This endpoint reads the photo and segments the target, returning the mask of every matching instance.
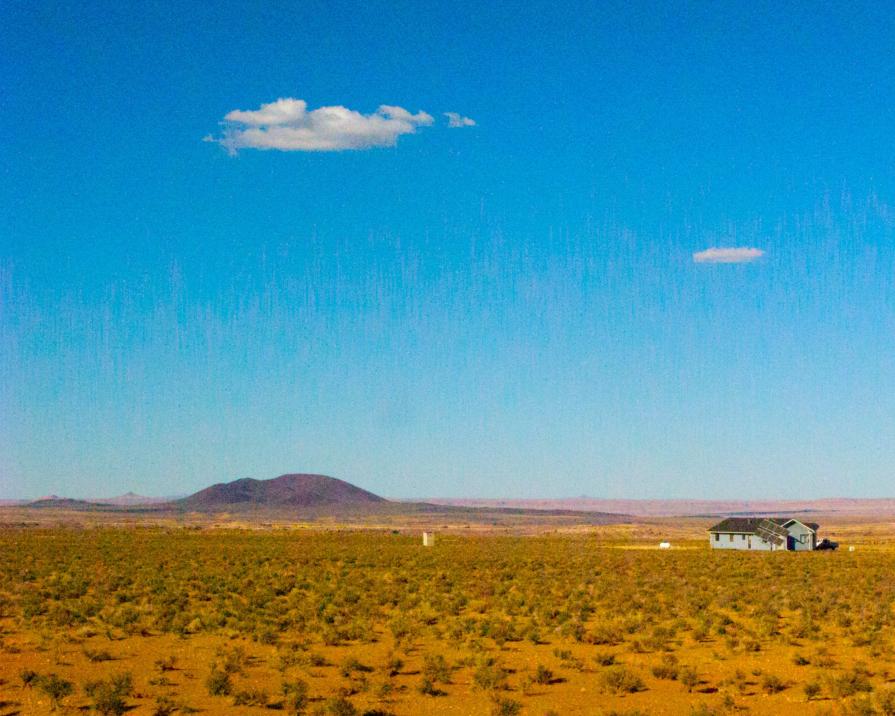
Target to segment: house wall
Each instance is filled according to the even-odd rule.
[[[750,535],[738,533],[710,533],[710,546],[714,549],[727,549],[757,551],[772,551],[773,545],[755,535]],[[782,545],[777,549],[785,549]],[[719,536],[715,540],[715,534]]]
[[[794,550],[799,551],[806,551],[813,550],[815,546],[815,535],[809,528],[797,522],[793,522],[786,527],[793,539],[792,545]]]

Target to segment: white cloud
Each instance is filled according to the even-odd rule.
[[[697,263],[747,263],[755,261],[763,256],[765,252],[761,249],[745,247],[712,247],[693,254],[693,260]]]
[[[254,126],[275,125],[281,125],[300,122],[307,113],[307,105],[306,101],[289,98],[281,98],[274,102],[262,105],[259,110],[251,111],[233,110],[224,117],[225,121]]]
[[[449,127],[454,128],[467,127],[476,126],[476,122],[472,119],[461,115],[455,112],[445,112],[444,114],[448,119]]]
[[[218,142],[232,153],[246,148],[288,151],[329,151],[354,150],[396,145],[398,136],[415,133],[419,127],[431,125],[434,121],[432,116],[422,111],[413,114],[402,107],[382,105],[373,113],[366,115],[342,106],[328,106],[308,111],[306,101],[292,98],[281,98],[274,102],[265,104],[256,110],[234,110],[225,115],[223,136],[219,137],[205,137],[206,141]]]

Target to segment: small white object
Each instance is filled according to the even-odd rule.
[[[855,551],[855,547],[853,546],[849,546],[848,550],[849,552],[853,552]]]
[[[665,541],[659,543],[659,549],[670,549],[672,545],[668,542],[663,542]]]
[[[435,535],[431,532],[423,532],[423,546],[429,547],[434,546],[434,541]]]

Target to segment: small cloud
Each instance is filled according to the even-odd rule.
[[[414,114],[399,106],[382,105],[373,113],[365,114],[340,106],[329,106],[308,110],[305,100],[290,98],[281,98],[274,102],[263,104],[256,110],[233,110],[225,115],[223,135],[219,137],[208,136],[204,140],[218,142],[233,154],[242,149],[293,151],[328,151],[357,150],[395,145],[399,136],[415,133],[419,127],[431,125],[434,121],[432,116],[422,110]]]
[[[756,261],[766,253],[762,249],[743,247],[712,247],[693,254],[693,260],[697,263],[747,263]]]
[[[444,114],[448,119],[448,126],[451,128],[469,127],[476,126],[475,120],[461,115],[455,112],[445,112]]]

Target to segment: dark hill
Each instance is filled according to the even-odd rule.
[[[275,508],[279,507],[306,508],[338,506],[355,506],[387,502],[382,498],[342,480],[322,475],[310,474],[288,474],[267,480],[259,480],[251,478],[238,479],[232,482],[216,484],[173,503],[182,508],[199,511],[259,507]]]

